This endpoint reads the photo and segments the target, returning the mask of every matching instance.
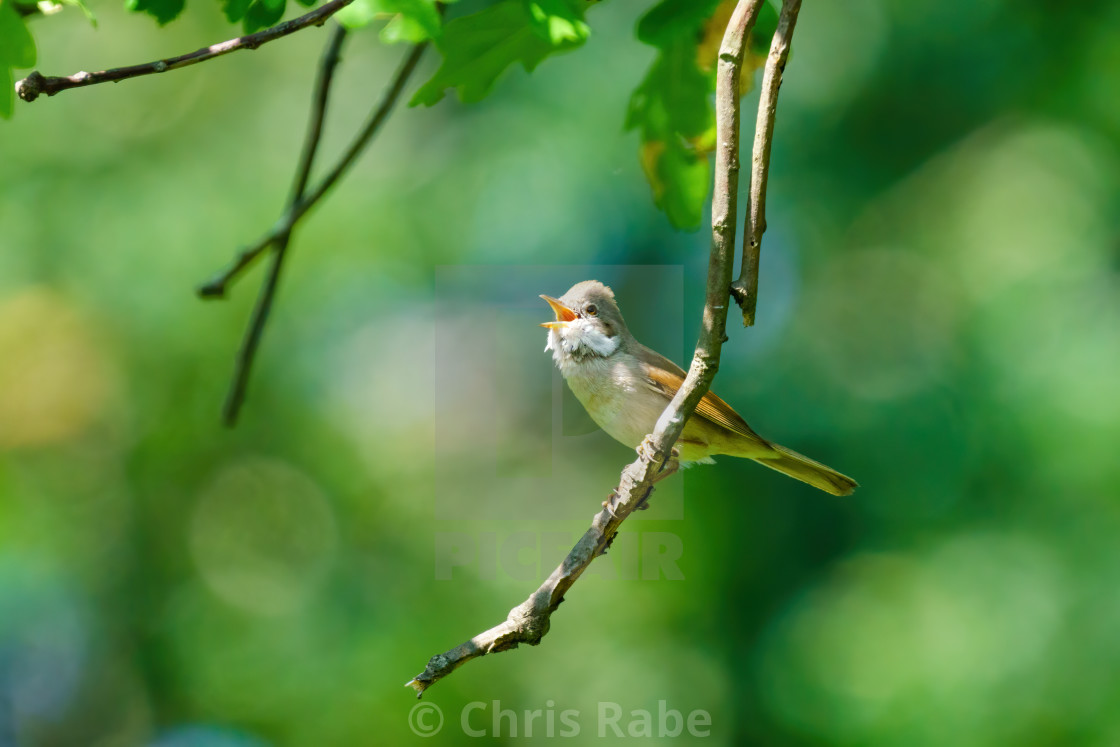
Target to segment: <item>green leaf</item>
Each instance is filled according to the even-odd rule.
[[[640,42],[653,46],[660,47],[668,45],[701,28],[707,19],[711,17],[722,0],[663,0],[639,20],[636,33]]]
[[[528,6],[534,29],[540,36],[554,46],[558,46],[568,42],[580,44],[587,38],[588,29],[583,20],[582,8],[579,3],[573,3],[566,0],[530,0]]]
[[[641,131],[640,159],[652,189],[655,202],[678,228],[696,229],[700,225],[709,187],[710,170],[708,157],[715,144],[715,122],[712,96],[718,52],[728,21],[737,3],[733,0],[662,0],[640,19],[636,32],[640,41],[659,48],[660,54],[631,98],[625,127]],[[752,87],[755,71],[764,64],[779,16],[774,0],[763,3],[748,42],[741,79],[741,94]]]
[[[60,4],[76,7],[83,13],[91,25],[95,28],[97,27],[97,20],[95,16],[84,0],[60,0]]]
[[[714,77],[701,71],[697,64],[695,41],[691,38],[680,38],[666,44],[631,99],[625,128],[639,130],[642,140],[641,161],[653,191],[655,202],[677,227],[692,229],[699,227],[708,187],[708,151],[714,141],[715,118],[710,99]]]
[[[132,12],[141,12],[146,13],[154,17],[160,25],[165,25],[180,15],[185,5],[185,0],[125,0],[125,8]]]
[[[693,231],[700,227],[709,190],[711,177],[711,168],[706,154],[699,154],[693,146],[678,139],[666,141],[652,141],[643,145],[642,162],[654,192],[655,203],[666,215],[674,226]]]
[[[229,22],[234,23],[240,22],[245,16],[248,10],[252,0],[224,0],[222,7],[223,13]]]
[[[403,14],[392,16],[381,32],[380,37],[385,44],[391,44],[403,42],[416,43],[433,38],[429,30],[413,19]]]
[[[243,22],[243,26],[246,33],[252,33],[275,25],[283,16],[287,0],[253,0],[245,14]]]
[[[442,20],[434,0],[379,0],[379,4],[384,8],[384,12],[395,14],[382,32],[381,37],[387,44],[400,41],[419,42],[428,39],[438,39],[442,31]]]
[[[715,143],[715,118],[712,98],[719,41],[735,3],[731,0],[663,0],[640,19],[637,30],[639,39],[660,49],[659,54],[644,79],[631,97],[625,128],[639,131],[641,137],[640,160],[651,186],[655,202],[676,227],[693,230],[700,226],[709,188],[710,168],[708,157]]]
[[[10,119],[13,113],[15,93],[14,92],[14,80],[11,68],[5,65],[0,65],[0,85],[4,86],[3,91],[0,91],[0,118],[6,119]]]
[[[443,62],[433,77],[418,90],[410,105],[433,105],[443,98],[447,89],[455,88],[462,102],[474,102],[482,99],[489,93],[498,77],[511,65],[519,62],[529,73],[549,55],[574,49],[586,40],[589,30],[582,18],[586,3],[582,0],[502,0],[481,11],[446,23],[437,44],[443,56]]]
[[[18,14],[10,0],[0,0],[0,86],[4,86],[0,93],[0,118],[10,119],[13,113],[15,97],[13,68],[29,68],[34,66],[36,61],[36,51],[33,39],[24,22],[23,17]]]
[[[0,0],[0,66],[6,66],[10,68],[27,68],[35,66],[36,52],[33,39],[25,24],[23,19],[9,0]]]
[[[440,37],[442,22],[436,4],[436,0],[356,0],[336,14],[335,18],[343,25],[352,29],[364,27],[380,17],[388,18],[388,22],[381,33],[381,38],[384,43],[409,42],[413,43]]]
[[[379,12],[374,6],[378,0],[356,0],[334,14],[333,18],[339,23],[350,30],[366,27],[377,17]]]

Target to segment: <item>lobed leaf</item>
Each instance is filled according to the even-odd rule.
[[[655,202],[676,227],[694,229],[700,226],[709,177],[708,152],[714,138],[715,118],[709,99],[714,87],[714,77],[698,68],[694,39],[680,38],[666,44],[631,99],[625,128],[638,130],[641,135],[641,162],[652,189]]]
[[[286,5],[286,0],[253,0],[247,9],[243,21],[243,29],[248,34],[273,26],[283,17]]]
[[[180,15],[185,6],[185,0],[125,0],[125,8],[131,12],[146,13],[154,17],[160,25],[165,25]]]
[[[640,161],[650,185],[655,202],[677,228],[693,230],[700,226],[709,190],[710,169],[708,158],[715,144],[714,85],[718,51],[729,19],[736,4],[735,0],[663,0],[640,19],[636,32],[639,40],[660,49],[652,66],[630,99],[625,128],[641,132]],[[749,90],[755,70],[763,64],[779,14],[768,2],[761,9],[744,64],[741,90]]]
[[[223,13],[229,22],[236,23],[243,20],[248,10],[252,0],[224,0],[222,6]]]
[[[84,0],[60,0],[60,4],[76,7],[80,10],[92,26],[95,28],[97,27],[97,21],[96,17]]]
[[[381,39],[386,43],[408,42],[413,43],[439,38],[441,32],[442,22],[435,0],[356,0],[334,16],[340,23],[351,29],[365,27],[378,18],[388,18],[388,22],[381,32]]]
[[[483,10],[447,23],[436,43],[443,56],[443,62],[433,77],[418,90],[410,105],[433,105],[442,99],[448,89],[456,89],[462,102],[476,102],[489,93],[498,77],[513,64],[520,63],[529,73],[548,56],[576,48],[586,40],[589,30],[583,19],[587,4],[586,0],[501,0]]]

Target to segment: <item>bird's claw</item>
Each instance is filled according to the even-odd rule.
[[[619,497],[618,491],[612,491],[606,500],[602,502],[602,506],[613,518],[618,519],[619,517],[615,510]],[[650,507],[648,500],[653,491],[651,489],[639,502],[634,508],[633,511],[644,510],[648,510]]]
[[[619,497],[617,490],[612,490],[612,491],[606,500],[602,502],[602,506],[613,518],[618,519],[619,517],[615,512],[614,507]]]

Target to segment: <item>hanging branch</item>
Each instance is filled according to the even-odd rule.
[[[717,142],[711,252],[701,333],[686,380],[659,419],[654,430],[638,448],[639,458],[623,470],[611,504],[593,518],[592,524],[556,570],[526,601],[511,610],[505,621],[446,652],[432,657],[423,672],[407,683],[420,697],[427,688],[473,658],[514,648],[521,644],[537,645],[549,630],[551,616],[571,587],[591,562],[609,547],[626,517],[646,501],[657,478],[670,462],[671,451],[692,412],[710,386],[718,368],[726,328],[736,229],[736,196],[738,180],[739,83],[746,38],[764,0],[739,0],[730,20],[721,45],[717,75]]]
[[[236,366],[230,390],[223,411],[223,420],[229,426],[235,422],[244,395],[247,380],[275,294],[284,258],[291,238],[292,226],[276,237],[275,248],[268,274],[262,285],[260,293],[236,360]],[[319,144],[334,72],[340,59],[341,48],[348,30],[339,24],[333,29],[322,56],[314,89],[310,118],[289,201],[289,208],[302,201]]]
[[[741,308],[744,327],[754,325],[758,291],[758,274],[762,236],[766,229],[765,206],[768,175],[778,96],[800,7],[802,0],[783,0],[778,24],[772,42],[765,67],[760,95],[752,157],[752,168],[746,234],[744,238],[740,276],[731,286],[731,293]]]
[[[340,179],[372,139],[393,108],[427,45],[424,41],[415,45],[396,73],[390,88],[346,151],[326,177],[308,194],[301,200],[292,204],[276,224],[253,244],[239,252],[231,264],[198,288],[198,294],[204,298],[222,298],[229,284],[262,253],[293,227]]]
[[[108,82],[118,82],[131,78],[160,73],[192,65],[243,49],[255,49],[264,44],[283,37],[307,27],[323,25],[329,17],[354,1],[352,0],[333,0],[304,15],[258,32],[211,45],[187,54],[146,63],[90,73],[82,71],[69,76],[53,77],[43,76],[37,70],[15,84],[16,91],[21,100],[32,102],[42,94],[52,96],[62,91]]]
[[[283,259],[291,233],[298,222],[341,178],[373,138],[392,110],[427,46],[426,41],[414,45],[398,69],[388,90],[350,145],[329,173],[308,193],[297,198],[295,191],[284,215],[271,230],[250,247],[240,252],[231,264],[212,279],[199,287],[198,292],[202,298],[223,298],[229,283],[235,278],[269,247],[277,247],[274,260],[264,284],[238,356],[231,386],[223,410],[223,421],[231,427],[235,423],[244,400],[247,383],[275,292]]]

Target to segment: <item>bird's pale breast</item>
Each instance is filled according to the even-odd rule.
[[[611,437],[630,448],[636,448],[647,435],[652,432],[668,401],[650,388],[636,360],[612,356],[611,358],[591,357],[578,362],[569,361],[562,369],[571,390],[597,424]],[[689,422],[684,435],[686,441],[680,444],[682,462],[706,460],[710,452],[706,435],[699,432],[697,423]]]

